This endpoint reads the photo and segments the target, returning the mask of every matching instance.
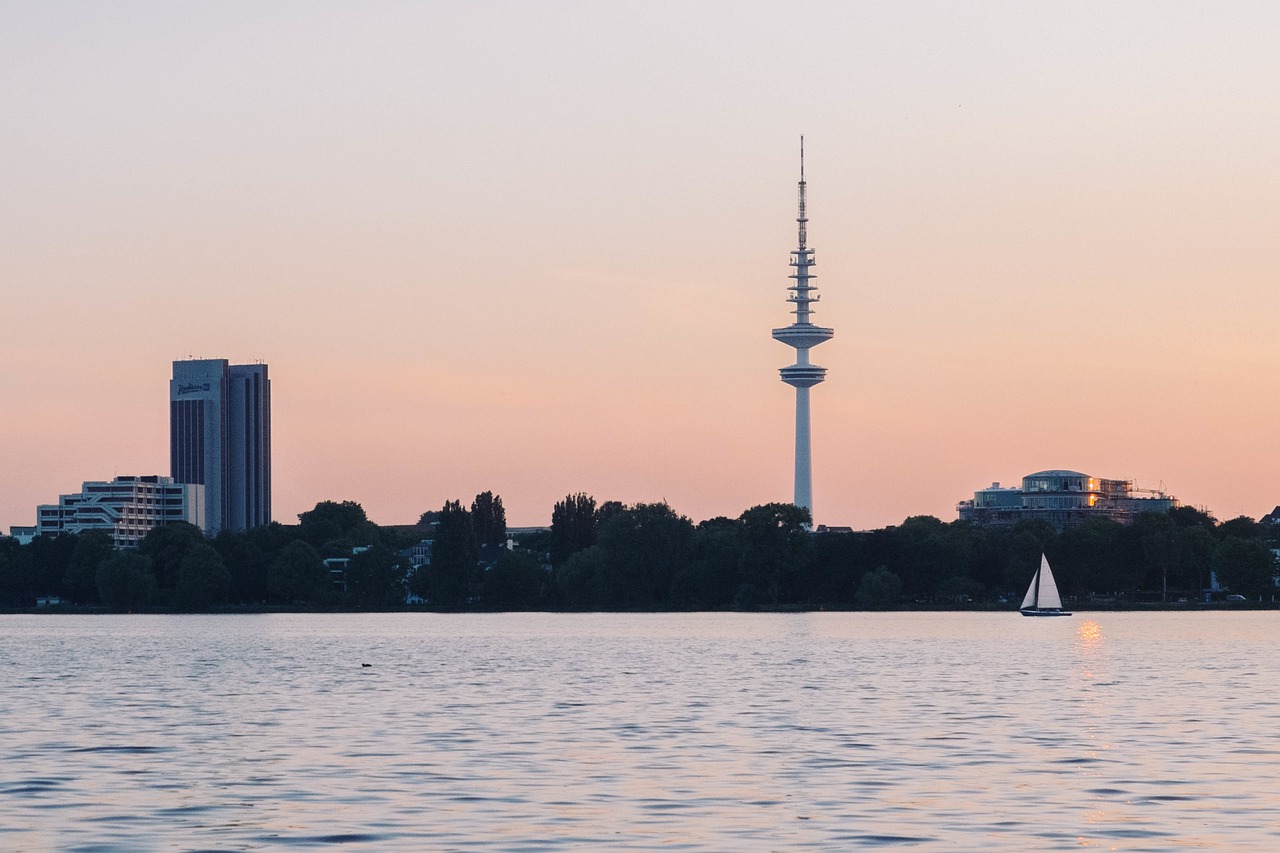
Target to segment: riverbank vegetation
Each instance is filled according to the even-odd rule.
[[[1047,553],[1064,596],[1076,608],[1202,602],[1213,578],[1229,592],[1269,603],[1276,593],[1275,530],[1244,517],[1221,522],[1191,507],[1141,516],[1130,526],[1099,519],[1060,532],[1034,520],[1008,528],[986,528],[919,515],[887,528],[860,532],[809,532],[807,512],[789,504],[768,504],[696,524],[664,503],[599,503],[585,494],[570,495],[553,507],[551,527],[508,537],[501,498],[485,491],[471,502],[449,501],[439,511],[425,512],[417,525],[378,526],[357,503],[325,501],[299,516],[299,522],[206,538],[191,524],[174,524],[153,530],[136,550],[115,550],[104,532],[36,538],[26,545],[0,538],[0,607],[22,609],[52,602],[62,609],[182,612],[277,609],[581,610],[627,611],[800,609],[1015,608],[1042,552]],[[430,562],[415,569],[414,548]]]

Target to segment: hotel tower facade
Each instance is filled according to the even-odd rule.
[[[175,483],[191,483],[204,485],[204,523],[200,525],[207,534],[215,535],[223,530],[239,531],[268,524],[271,520],[271,398],[267,364],[231,365],[224,359],[197,359],[174,362],[170,391],[170,440],[171,476]]]

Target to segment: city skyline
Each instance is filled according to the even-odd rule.
[[[572,3],[541,8],[360,6],[172,8],[79,7],[15,3],[0,10],[0,153],[20,166],[0,177],[0,265],[6,318],[0,341],[0,527],[34,523],[33,508],[77,482],[168,470],[165,383],[173,359],[232,352],[273,366],[274,518],[287,523],[320,500],[359,500],[379,523],[412,523],[420,512],[489,489],[503,496],[512,525],[546,524],[553,502],[574,491],[629,502],[663,500],[697,520],[792,496],[791,391],[776,380],[779,348],[760,331],[776,326],[794,203],[794,138],[804,132],[815,183],[809,201],[828,294],[821,317],[842,335],[828,353],[814,456],[816,522],[870,529],[923,513],[953,520],[956,502],[993,481],[1056,467],[1164,483],[1188,504],[1257,518],[1280,501],[1280,463],[1265,451],[1280,408],[1270,391],[1280,330],[1280,261],[1272,246],[1280,209],[1278,61],[1266,35],[1280,30],[1280,10],[1268,4],[1077,4],[1062,9],[999,4],[812,4],[798,29],[786,4],[619,10]]]

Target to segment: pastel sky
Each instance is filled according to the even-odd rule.
[[[289,523],[321,499],[359,500],[378,523],[406,523],[449,499],[499,492],[512,525],[548,524],[552,503],[572,491],[628,502],[663,500],[697,520],[792,496],[793,392],[776,377],[793,353],[768,334],[790,320],[784,297],[794,232],[798,136],[805,134],[820,322],[837,335],[812,354],[830,373],[813,394],[816,521],[876,528],[920,513],[955,519],[955,502],[992,483],[1059,466],[1159,487],[1222,518],[1262,515],[1280,501],[1280,393],[1280,3],[649,2],[41,3],[0,4],[0,526],[34,523],[35,507],[94,478],[168,472],[167,384],[173,360],[190,355],[269,363],[273,382],[275,518]]]

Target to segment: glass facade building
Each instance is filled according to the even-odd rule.
[[[1133,481],[1095,478],[1080,472],[1065,470],[1045,470],[1028,475],[1022,479],[1021,488],[1001,488],[998,483],[974,493],[973,499],[960,501],[957,506],[959,520],[970,521],[986,526],[1012,525],[1024,520],[1041,519],[1059,530],[1092,518],[1106,518],[1128,524],[1139,514],[1147,512],[1162,513],[1179,506],[1179,500],[1160,491],[1152,492],[1138,489]]]
[[[170,383],[170,445],[171,475],[176,482],[198,484],[205,486],[205,517],[200,526],[210,536],[224,530],[242,530],[267,524],[271,519],[270,383],[266,364],[230,365],[226,359],[195,359],[173,362],[173,377]]]

